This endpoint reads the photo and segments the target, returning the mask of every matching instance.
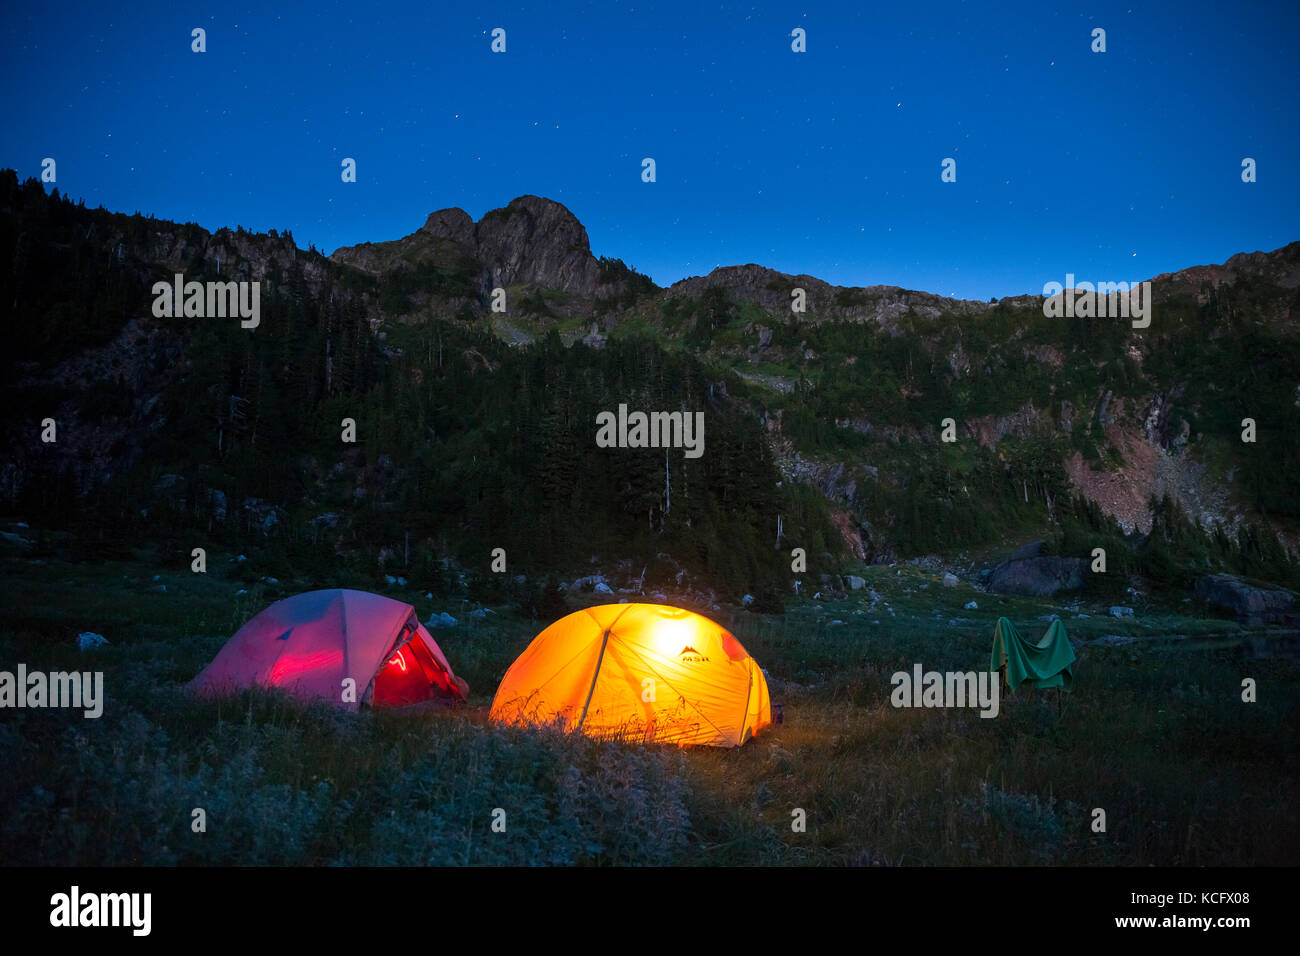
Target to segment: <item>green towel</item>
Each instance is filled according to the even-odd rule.
[[[993,642],[990,670],[996,671],[1005,665],[1008,684],[1012,690],[1023,683],[1038,688],[1062,687],[1066,691],[1071,691],[1072,677],[1071,666],[1076,659],[1062,620],[1057,619],[1052,622],[1043,638],[1035,645],[1021,636],[1008,618],[1000,617],[996,625]]]

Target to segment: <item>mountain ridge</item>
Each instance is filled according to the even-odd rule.
[[[108,501],[118,521],[197,521],[235,537],[285,528],[315,539],[326,521],[337,549],[393,551],[389,512],[413,509],[429,542],[463,539],[468,554],[487,532],[544,561],[537,540],[560,541],[588,513],[637,540],[636,555],[685,548],[732,590],[789,578],[772,550],[742,551],[746,571],[722,558],[727,537],[813,540],[820,561],[885,561],[1034,535],[1082,548],[1081,526],[1130,550],[1176,523],[1183,542],[1264,527],[1256,552],[1300,541],[1300,438],[1294,420],[1300,389],[1298,243],[1153,278],[1156,318],[1148,330],[1120,321],[1045,318],[1036,294],[980,303],[889,286],[841,287],[752,264],[722,267],[663,289],[617,260],[593,255],[585,228],[560,203],[526,195],[474,222],[462,209],[436,210],[407,238],[319,253],[284,233],[218,229],[88,209],[9,172],[0,175],[0,261],[6,262],[9,343],[0,496],[10,508],[81,513],[88,501]],[[594,414],[628,400],[640,407],[708,409],[711,424],[705,465],[613,459],[584,479]],[[155,319],[150,285],[182,271],[189,279],[263,282],[263,324],[253,333],[221,320]],[[546,500],[512,506],[509,529],[491,511],[514,485],[569,502],[548,516]],[[340,448],[333,422],[348,415],[368,438],[367,449]],[[741,473],[766,505],[736,508]],[[57,418],[60,441],[45,446],[31,423]],[[1260,451],[1239,439],[1247,415],[1259,423]],[[791,313],[790,290],[804,288],[809,312]],[[507,290],[505,314],[489,308],[495,284]],[[1210,559],[1183,555],[1178,575]],[[555,552],[571,557],[586,545],[573,540]]]
[[[407,253],[423,239],[449,243],[465,253],[495,255],[508,251],[507,268],[490,269],[479,288],[485,296],[493,287],[529,282],[594,298],[618,289],[618,284],[598,282],[599,259],[591,252],[588,234],[578,217],[559,201],[528,193],[486,212],[477,222],[462,208],[453,206],[432,211],[418,230],[402,238],[337,247],[328,258],[379,276],[386,268],[384,252]],[[836,285],[809,274],[790,274],[753,262],[721,265],[704,274],[685,276],[665,286],[654,285],[664,294],[694,295],[713,285],[743,292],[763,307],[789,308],[788,294],[784,300],[765,285],[778,282],[785,288],[805,288],[811,302],[834,308],[834,295],[853,292],[885,301],[884,317],[893,317],[915,307],[980,314],[1000,302],[1027,304],[1041,301],[1041,296],[1031,292],[1002,296],[990,301],[955,297],[884,283],[861,286]],[[1280,286],[1300,288],[1300,244],[1298,240],[1272,250],[1235,253],[1222,263],[1196,264],[1136,281],[1196,283],[1207,280],[1214,286],[1242,275],[1265,273],[1274,258],[1288,259]],[[522,229],[482,231],[485,223],[512,222],[516,215],[522,216]],[[846,316],[855,314],[850,307],[839,306]],[[528,242],[537,235],[544,237],[538,243]],[[559,248],[570,258],[555,255]]]

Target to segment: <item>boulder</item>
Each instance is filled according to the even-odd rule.
[[[942,582],[945,587],[956,587],[959,582],[957,576],[949,572],[943,575]]]
[[[866,584],[865,579],[855,575],[847,575],[846,580],[848,585],[851,590],[861,590]]]
[[[1040,556],[1045,544],[1044,540],[1037,540],[1026,544],[1014,551],[1008,560],[1019,560],[1036,557]]]
[[[1194,587],[1195,594],[1213,606],[1232,611],[1240,621],[1251,624],[1270,623],[1285,623],[1286,613],[1296,606],[1296,594],[1289,590],[1267,585],[1253,584],[1233,575],[1220,573],[1203,576],[1196,581]]]
[[[1131,618],[1135,615],[1132,608],[1124,606],[1111,606],[1108,612],[1112,617],[1119,618]]]
[[[988,591],[998,593],[1042,597],[1050,596],[1062,590],[1076,590],[1082,587],[1087,569],[1087,561],[1081,558],[1049,557],[1031,557],[1010,560],[995,568],[989,578]]]

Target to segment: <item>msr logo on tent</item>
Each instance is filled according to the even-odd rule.
[[[710,659],[703,655],[691,646],[687,645],[678,655],[680,660],[691,663],[701,663],[706,662]]]

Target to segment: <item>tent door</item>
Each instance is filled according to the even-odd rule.
[[[437,699],[442,695],[449,678],[421,640],[416,640],[418,623],[413,615],[403,626],[390,651],[373,679],[370,701],[374,706],[399,706]]]

